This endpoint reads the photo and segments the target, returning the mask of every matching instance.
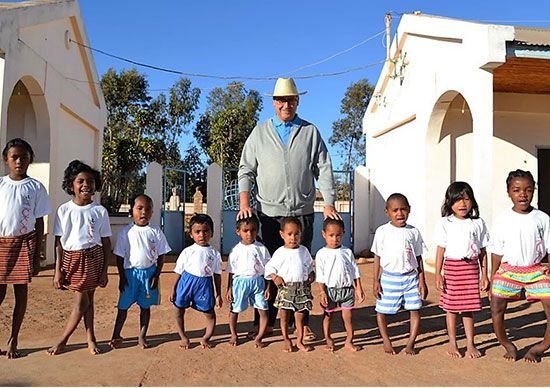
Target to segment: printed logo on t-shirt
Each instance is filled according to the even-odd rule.
[[[20,234],[24,234],[28,233],[28,224],[30,219],[31,211],[31,206],[30,202],[31,196],[28,194],[24,195],[23,194],[22,203],[21,215],[19,231]]]
[[[88,243],[92,244],[93,242],[94,244],[94,239],[96,224],[97,220],[93,217],[89,217],[88,222],[88,228],[87,232],[88,236]]]
[[[214,258],[212,255],[208,254],[205,267],[204,268],[204,276],[212,276],[213,274],[213,268]]]
[[[412,264],[413,262],[414,264],[415,256],[414,247],[412,238],[408,237],[410,238],[406,238],[405,243],[405,249],[407,261]]]
[[[470,234],[469,244],[468,248],[469,250],[467,256],[470,259],[479,255],[479,248],[477,242],[479,240],[477,231],[471,231]]]
[[[151,258],[156,258],[157,256],[157,248],[156,246],[157,242],[155,239],[151,238],[149,240],[148,238],[149,244],[149,253]]]
[[[261,275],[263,273],[262,268],[263,268],[259,255],[257,251],[252,252],[254,264],[253,265],[254,275],[257,276]]]

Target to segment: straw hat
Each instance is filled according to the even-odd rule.
[[[295,96],[302,95],[307,93],[307,91],[299,93],[295,83],[292,78],[278,78],[276,82],[273,94],[268,94],[268,96],[278,97],[291,96]]]

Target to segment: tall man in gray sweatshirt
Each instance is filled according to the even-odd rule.
[[[251,216],[250,193],[252,186],[256,183],[257,201],[257,210],[261,225],[262,241],[271,254],[284,243],[279,234],[281,218],[288,216],[297,216],[301,221],[303,230],[301,243],[310,250],[313,237],[314,204],[316,195],[315,180],[319,181],[319,186],[324,202],[324,217],[341,218],[334,207],[335,193],[332,165],[329,153],[318,129],[312,124],[296,115],[300,95],[306,92],[299,93],[293,79],[278,78],[273,95],[273,104],[275,111],[275,116],[256,126],[248,137],[242,152],[238,175],[240,198],[240,209],[237,215],[237,219]],[[278,312],[271,299],[268,326],[268,331],[272,330]],[[273,301],[276,294],[276,287],[271,293]]]

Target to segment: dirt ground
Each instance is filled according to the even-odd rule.
[[[453,360],[446,356],[445,314],[437,307],[438,294],[434,286],[434,277],[428,273],[429,296],[422,313],[422,329],[417,344],[419,354],[408,357],[403,351],[408,332],[408,313],[400,312],[390,323],[390,334],[399,353],[393,356],[384,354],[375,318],[374,299],[371,295],[372,264],[361,264],[362,280],[368,298],[354,313],[357,343],[364,348],[355,354],[342,349],[344,333],[339,317],[335,321],[334,331],[338,346],[334,353],[325,352],[323,339],[312,342],[316,350],[310,353],[296,352],[288,354],[282,352],[283,344],[278,330],[266,340],[268,347],[256,350],[251,342],[246,342],[246,333],[251,326],[252,314],[250,310],[240,316],[239,333],[243,343],[235,348],[229,346],[228,310],[227,303],[219,311],[213,349],[202,349],[196,345],[204,327],[203,315],[191,310],[186,316],[186,324],[194,347],[180,351],[173,317],[174,309],[167,298],[174,278],[173,263],[167,263],[161,278],[162,304],[153,309],[149,335],[153,348],[142,350],[136,346],[139,316],[138,307],[131,308],[123,334],[127,340],[121,349],[110,350],[107,344],[112,333],[118,295],[116,266],[109,267],[109,286],[96,292],[95,311],[96,334],[103,353],[94,357],[87,352],[82,322],[73,335],[65,352],[57,356],[47,356],[46,351],[61,334],[72,305],[73,295],[67,291],[57,291],[52,288],[52,270],[43,271],[30,285],[29,304],[20,337],[20,350],[24,357],[14,360],[0,357],[0,386],[299,386],[542,386],[550,383],[550,361],[547,353],[539,364],[529,364],[523,361],[507,362],[502,358],[503,350],[498,344],[492,330],[487,299],[484,308],[476,317],[476,339],[483,356],[478,360],[464,359]],[[523,356],[527,348],[541,340],[545,329],[545,320],[540,303],[521,302],[510,303],[507,321],[510,336]],[[9,333],[13,296],[11,288],[0,310],[0,348],[4,349]],[[311,321],[313,330],[321,337],[321,310],[316,302]],[[460,328],[460,346],[465,347],[465,339]],[[224,271],[223,286],[225,291],[227,278]]]

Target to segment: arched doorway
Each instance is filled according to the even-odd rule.
[[[473,175],[472,153],[473,149],[472,115],[468,104],[462,94],[454,90],[450,90],[441,95],[434,106],[427,129],[426,146],[426,214],[425,223],[428,235],[432,235],[437,221],[441,216],[440,211],[446,189],[451,182],[459,180],[472,183]],[[433,242],[429,240],[429,246],[434,246]]]

